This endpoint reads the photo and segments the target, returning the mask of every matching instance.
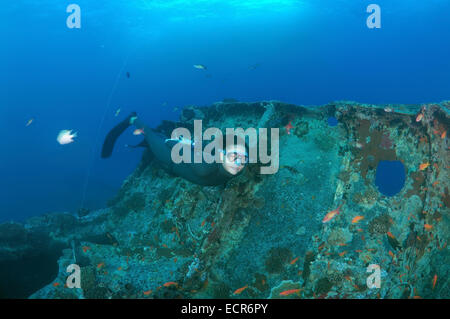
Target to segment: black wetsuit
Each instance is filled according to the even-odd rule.
[[[144,131],[143,135],[146,140],[139,146],[145,146],[149,148],[158,164],[168,173],[181,177],[196,184],[207,186],[211,186],[222,185],[232,178],[236,176],[226,171],[221,163],[213,163],[209,164],[204,162],[200,163],[181,163],[177,164],[172,161],[171,156],[171,148],[164,141],[168,138],[160,133],[153,130],[143,123],[139,119],[135,119],[133,124],[135,127]],[[132,114],[127,118],[112,129],[108,134],[105,139],[102,150],[102,158],[106,158],[111,155],[116,140],[130,125],[130,118],[136,114]]]

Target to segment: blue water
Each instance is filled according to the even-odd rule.
[[[136,111],[153,127],[163,119],[176,120],[180,112],[172,110],[191,104],[206,105],[227,98],[249,101],[271,99],[298,104],[321,104],[341,99],[372,103],[419,103],[448,99],[450,91],[450,18],[450,2],[446,0],[377,0],[382,9],[382,29],[371,30],[366,27],[366,8],[372,1],[220,0],[196,1],[168,0],[160,1],[138,0],[132,1],[74,0],[81,8],[82,28],[77,30],[66,28],[66,7],[71,1],[50,0],[40,1],[22,0],[18,1],[3,1],[0,13],[0,31],[2,47],[0,56],[0,220],[21,220],[29,216],[54,211],[74,211],[80,207],[99,208],[117,191],[126,176],[131,173],[139,161],[142,151],[121,147],[127,143],[137,143],[141,140],[130,133],[121,137],[112,159],[100,160],[99,153],[104,136],[111,127],[132,110]],[[78,132],[77,142],[62,146],[56,142],[56,136],[61,129],[72,129]],[[200,70],[193,68],[192,64],[205,64],[208,70]],[[30,118],[36,118],[28,128],[24,126]],[[113,113],[120,107],[122,113],[116,118]]]
[[[338,120],[334,117],[329,117],[327,120],[328,125],[332,127],[334,127],[338,125]]]
[[[401,161],[391,161],[383,160],[379,162],[376,170],[375,183],[378,189],[383,195],[388,196],[393,196],[400,192],[404,186],[406,178],[406,172],[405,167]]]

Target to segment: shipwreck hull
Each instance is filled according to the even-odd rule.
[[[186,106],[178,123],[165,121],[156,129],[169,135],[175,126],[192,127],[194,119],[203,119],[203,128],[280,127],[279,172],[271,175],[260,175],[258,164],[250,164],[243,174],[232,180],[225,187],[202,187],[169,175],[160,169],[146,151],[138,168],[124,183],[117,196],[108,203],[108,207],[82,216],[62,215],[33,217],[21,229],[0,239],[0,262],[4,268],[20,259],[26,249],[35,249],[26,238],[39,233],[61,250],[61,256],[58,260],[59,274],[53,280],[33,294],[33,298],[204,298],[450,298],[448,281],[450,258],[447,242],[449,235],[449,142],[444,133],[449,130],[449,103],[381,106],[359,104],[354,102],[338,102],[318,107],[303,107],[274,101],[250,103],[232,101],[216,103],[207,107]],[[377,168],[380,161],[400,161],[404,168],[404,185],[395,196],[384,196],[375,182]],[[78,263],[82,270],[82,290],[64,288],[67,265]],[[367,288],[367,267],[372,264],[379,265],[381,272],[381,288]],[[324,215],[342,205],[341,212],[328,222],[323,224]],[[329,126],[328,117],[336,117],[338,126]],[[15,245],[15,236],[21,236],[25,244]],[[279,293],[296,288],[296,293],[285,295]],[[3,224],[2,228],[17,227],[17,224]],[[421,111],[423,115],[421,122],[415,119]],[[289,123],[294,127],[289,130],[284,127]],[[423,163],[430,163],[425,169],[420,168]],[[50,243],[36,249],[45,250]]]

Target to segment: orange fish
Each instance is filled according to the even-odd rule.
[[[392,251],[388,250],[390,251],[388,252],[391,257],[394,258],[395,257]]]
[[[167,287],[174,285],[177,285],[177,283],[175,282],[168,282],[166,283],[162,286]]]
[[[235,291],[234,292],[233,294],[237,295],[241,293],[246,289],[248,288],[248,285],[244,285],[246,286],[240,288]]]
[[[58,282],[56,282],[52,284],[54,285],[52,286],[56,287],[60,285]]]
[[[441,138],[444,139],[445,139],[447,132],[448,131],[444,131],[441,135]]]
[[[345,255],[347,251],[344,251],[338,254],[340,257],[341,257]]]
[[[364,216],[357,216],[352,219],[352,223],[357,223],[361,220],[364,219]]]
[[[420,122],[423,118],[423,113],[422,113],[418,114],[418,116],[416,118],[416,122]]]
[[[291,121],[285,126],[286,132],[289,136],[290,135],[290,131],[293,127],[294,128],[291,123]]]
[[[143,291],[143,294],[146,295],[146,296],[151,294],[152,292],[152,290],[147,290],[149,291]]]
[[[294,293],[299,293],[300,291],[300,289],[289,289],[291,290],[287,290],[279,293],[279,295],[283,296],[287,296]]]
[[[428,224],[424,224],[424,227],[426,230],[430,230],[434,227],[432,225]]]
[[[395,239],[395,236],[389,231],[388,230],[387,234],[389,237]]]
[[[422,171],[426,169],[430,164],[431,163],[426,162],[428,163],[424,163],[420,164],[419,169]]]
[[[144,129],[136,129],[133,131],[133,135],[137,136],[138,135],[144,134]]]
[[[83,246],[82,249],[85,254],[88,250],[92,249],[88,246]]]
[[[300,257],[297,257],[291,261],[290,264],[292,265],[296,263],[299,258]]]
[[[341,208],[343,204],[341,204],[338,208],[334,210],[327,213],[323,219],[322,222],[325,223],[329,221],[334,218],[334,217],[340,213],[340,208]]]
[[[98,269],[102,268],[105,264],[102,262],[103,263],[99,263],[97,266]]]
[[[434,289],[437,281],[437,274],[435,274],[432,281],[432,289]]]
[[[201,224],[201,226],[202,228],[205,224],[205,220],[203,220]]]

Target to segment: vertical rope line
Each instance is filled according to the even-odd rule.
[[[87,192],[89,182],[93,166],[94,166],[96,150],[98,143],[100,135],[101,129],[107,114],[110,109],[112,98],[116,90],[121,76],[124,70],[128,63],[129,58],[132,52],[130,51],[116,77],[115,82],[111,91],[108,97],[105,109],[100,121],[99,125],[97,129],[95,141],[93,147],[92,147],[90,164],[88,166],[87,172],[83,188],[83,192],[82,197],[80,208],[84,208]]]

